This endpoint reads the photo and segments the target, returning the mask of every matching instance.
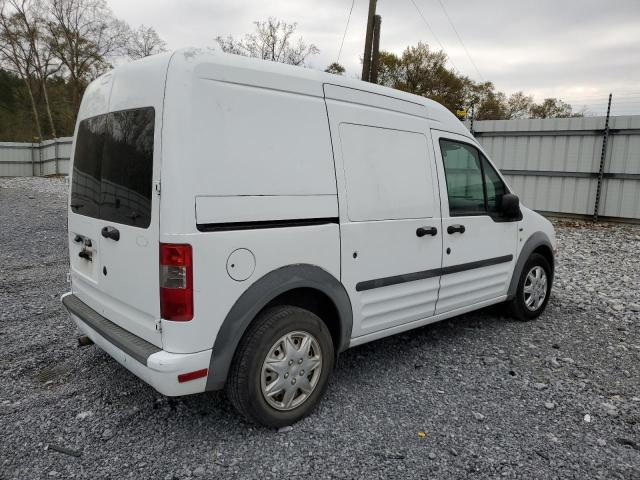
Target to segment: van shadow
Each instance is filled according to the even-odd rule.
[[[477,340],[477,335],[471,332],[498,330],[504,325],[519,322],[504,315],[503,307],[494,305],[482,309],[379,339],[350,349],[341,354],[336,371],[348,380],[353,380],[353,367],[361,363],[368,367],[378,367],[383,368],[398,363],[402,364],[411,359],[422,357],[430,352],[445,353],[452,347],[458,346],[463,338],[471,337]]]
[[[431,324],[355,347],[343,352],[340,356],[326,395],[321,402],[330,401],[340,403],[340,396],[346,392],[348,396],[361,394],[361,386],[368,383],[367,375],[362,372],[375,372],[392,368],[411,370],[415,368],[439,369],[438,362],[451,362],[451,356],[447,353],[466,337],[476,341],[480,341],[476,332],[480,329],[484,332],[499,330],[507,324],[521,323],[504,316],[500,306],[492,306],[443,321]],[[223,424],[225,430],[246,430],[247,426],[255,427],[259,431],[268,431],[272,429],[258,427],[245,421],[231,405],[223,391],[173,398],[165,398],[170,409],[184,411],[185,415],[179,416],[176,427],[183,423],[185,427],[193,422],[188,418],[195,415],[206,418],[205,422],[213,426]],[[424,359],[430,360],[429,351],[434,353],[435,363],[430,363]]]

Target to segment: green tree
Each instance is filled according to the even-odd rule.
[[[0,141],[21,141],[30,142],[40,137],[34,119],[32,105],[24,80],[14,72],[0,69]],[[36,102],[36,96],[32,99]]]
[[[547,98],[541,103],[532,105],[530,109],[530,118],[560,118],[572,116],[572,106],[556,98]]]
[[[529,117],[531,109],[534,104],[533,97],[526,95],[521,91],[511,94],[506,103],[506,119],[520,119]]]
[[[459,116],[461,111],[468,115],[473,108],[475,120],[485,120],[582,116],[585,112],[577,113],[573,112],[571,106],[559,99],[553,98],[546,99],[540,104],[536,104],[531,96],[519,91],[509,96],[497,90],[491,81],[479,83],[446,67],[447,57],[443,51],[432,51],[427,44],[419,42],[416,46],[408,46],[401,55],[386,51],[380,52],[379,83],[386,86],[433,99],[446,107],[453,113]]]
[[[378,77],[378,83],[382,85],[394,88],[398,78],[401,60],[400,57],[393,53],[385,51],[380,51],[379,54]]]
[[[501,92],[496,91],[492,82],[487,82],[479,83],[470,82],[467,88],[466,95],[464,102],[469,111],[473,106],[474,114],[475,120],[502,119],[506,118],[506,96]]]
[[[454,113],[464,107],[464,93],[469,81],[466,77],[457,74],[446,67],[447,55],[442,51],[432,51],[427,44],[419,43],[415,46],[410,46],[405,49],[400,57],[392,53],[384,51],[380,52],[379,83],[397,89],[432,99],[442,104]]]
[[[334,74],[338,75],[342,75],[344,74],[346,70],[345,69],[342,65],[337,62],[333,62],[324,70],[325,72]]]

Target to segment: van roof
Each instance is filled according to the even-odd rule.
[[[209,78],[264,87],[310,95],[325,96],[323,85],[329,84],[377,94],[425,107],[425,117],[468,136],[469,132],[459,119],[446,108],[437,102],[420,96],[383,86],[318,70],[209,50],[194,48],[185,48],[174,51],[171,55],[170,72],[191,70],[199,77]]]
[[[434,101],[417,95],[351,78],[328,73],[318,70],[198,48],[185,48],[149,57],[119,66],[102,77],[118,76],[120,70],[136,69],[136,71],[147,70],[155,72],[166,69],[168,77],[178,80],[178,84],[189,85],[194,77],[228,83],[254,86],[262,88],[327,98],[344,99],[342,95],[333,98],[331,93],[337,89],[325,89],[326,84],[353,89],[354,95],[350,101],[358,102],[362,92],[368,92],[384,96],[390,101],[397,100],[405,102],[407,113],[417,114],[438,123],[441,128],[468,136],[469,132],[462,122],[442,105]],[[95,88],[89,88],[85,96]],[[93,84],[101,83],[99,78]],[[155,73],[154,78],[159,80]]]

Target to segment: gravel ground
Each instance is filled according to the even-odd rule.
[[[76,328],[62,309],[59,298],[66,290],[65,181],[37,179],[0,179],[0,479],[72,478],[314,478],[565,478],[640,479],[640,227],[562,222],[556,224],[561,249],[553,295],[545,314],[537,322],[521,323],[502,317],[498,308],[489,309],[354,348],[342,355],[324,400],[314,414],[283,433],[244,423],[220,393],[170,399],[157,394],[96,347],[78,348]]]

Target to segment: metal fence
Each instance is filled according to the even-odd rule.
[[[640,116],[611,116],[606,130],[606,117],[587,117],[577,118],[476,121],[473,126],[474,134],[526,205],[536,210],[551,213],[612,217],[636,220],[640,219]]]
[[[640,220],[640,116],[612,116],[606,129],[606,117],[478,121],[473,124],[474,134],[506,177],[525,205],[541,212]],[[68,174],[72,137],[67,137],[38,143],[0,143],[0,176],[38,176],[56,174]]]
[[[62,137],[57,139],[44,141],[40,143],[28,143],[0,142],[0,176],[40,176],[60,174],[67,175],[69,171],[69,165],[72,137]]]

